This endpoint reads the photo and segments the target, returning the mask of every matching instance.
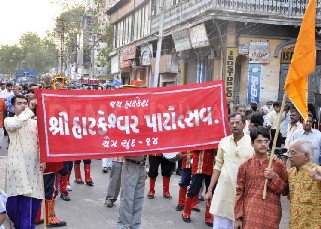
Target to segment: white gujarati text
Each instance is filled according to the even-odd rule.
[[[105,115],[105,112],[100,110],[97,113],[97,117],[75,117],[71,120],[70,120],[67,111],[61,111],[58,117],[49,117],[49,130],[52,135],[72,135],[77,139],[81,139],[85,136],[92,135],[105,135],[108,133],[108,129],[116,129],[120,131],[124,131],[127,135],[134,133],[139,133],[140,129],[138,128],[139,124],[149,128],[151,129],[153,133],[181,129],[197,127],[202,123],[207,123],[207,125],[213,125],[212,108],[210,107],[192,110],[188,110],[185,115],[177,115],[172,106],[171,106],[168,112],[145,115],[143,119],[145,123],[140,124],[137,116],[133,115],[117,116],[113,113]],[[124,145],[132,144],[125,142]],[[69,121],[73,124],[69,126]]]

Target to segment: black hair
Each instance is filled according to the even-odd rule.
[[[246,107],[244,104],[237,104],[235,107],[235,111],[236,111],[241,107],[247,108]]]
[[[295,108],[292,108],[291,111],[291,113],[294,112],[298,114],[300,117],[300,115],[299,111]]]
[[[248,117],[251,115],[252,111],[250,110],[246,110],[245,112],[245,116]]]
[[[252,102],[251,104],[251,108],[254,112],[257,111],[257,106],[258,108],[257,103],[253,102]]]
[[[34,94],[34,89],[28,89],[27,92],[27,94],[31,93]]]
[[[308,117],[311,117],[313,120],[313,114],[310,112],[308,112]]]
[[[20,94],[13,96],[11,99],[11,104],[14,105],[16,101],[16,98],[19,98],[24,99],[28,102],[27,98],[23,95],[18,95]]]
[[[285,104],[285,109],[286,107],[289,111],[291,109],[291,105],[289,104]]]
[[[263,116],[259,113],[261,112],[253,112],[250,116],[250,121],[255,127],[262,126],[263,126],[264,120]]]
[[[242,120],[242,123],[245,123],[246,119],[245,115],[240,114],[242,113],[235,112],[233,112],[229,115],[228,120],[229,122],[230,120],[230,119],[237,116],[238,115],[240,115]]]
[[[279,107],[280,106],[280,102],[279,101],[275,101],[274,103],[273,101],[273,107]]]
[[[37,86],[39,85],[35,83],[31,83],[30,85],[29,83],[29,88],[33,86]]]
[[[256,140],[258,136],[261,135],[265,138],[268,138],[270,141],[270,133],[268,129],[262,126],[257,127],[253,128],[250,132],[251,142],[254,142],[255,138]]]
[[[10,87],[14,85],[11,83],[7,83],[6,87]]]

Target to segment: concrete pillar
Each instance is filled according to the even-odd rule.
[[[186,83],[186,64],[185,60],[181,60],[179,61],[180,65],[180,80],[179,85],[185,85]]]

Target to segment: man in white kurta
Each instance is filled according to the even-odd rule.
[[[41,199],[43,199],[42,178],[41,170],[43,169],[40,163],[38,144],[38,138],[37,121],[32,119],[34,114],[28,107],[27,99],[21,95],[17,95],[12,100],[16,115],[13,117],[8,117],[4,120],[4,124],[10,139],[10,144],[8,149],[7,170],[7,174],[6,191],[8,196],[7,207],[7,214],[12,222],[13,222],[16,229],[22,228],[34,228],[34,221],[38,210],[41,205]],[[35,104],[31,102],[32,108]]]
[[[242,133],[245,126],[245,117],[239,113],[232,113],[229,118],[229,122],[232,134],[222,139],[219,144],[211,181],[207,192],[205,198],[207,201],[211,201],[210,213],[214,215],[214,229],[223,228],[233,229],[234,215],[234,209],[236,193],[236,182],[238,169],[241,163],[253,156],[254,151],[251,145],[251,140],[249,135]],[[212,191],[215,186],[214,194],[212,196]]]

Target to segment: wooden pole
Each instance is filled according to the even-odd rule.
[[[284,93],[282,102],[280,110],[277,121],[276,132],[273,141],[272,149],[270,155],[268,167],[270,169],[272,166],[273,159],[274,157],[274,153],[276,146],[276,144],[280,130],[280,126],[282,118],[282,115],[285,107],[285,103],[287,98],[288,91],[286,90]],[[262,199],[266,199],[267,184],[268,180],[269,179],[265,179],[264,189],[263,191],[263,195]]]
[[[44,229],[47,229],[47,216],[45,204],[45,189],[44,180],[44,176],[43,172],[41,172],[42,174],[42,180],[43,192],[44,196],[43,197],[42,206],[41,206],[44,219]]]

